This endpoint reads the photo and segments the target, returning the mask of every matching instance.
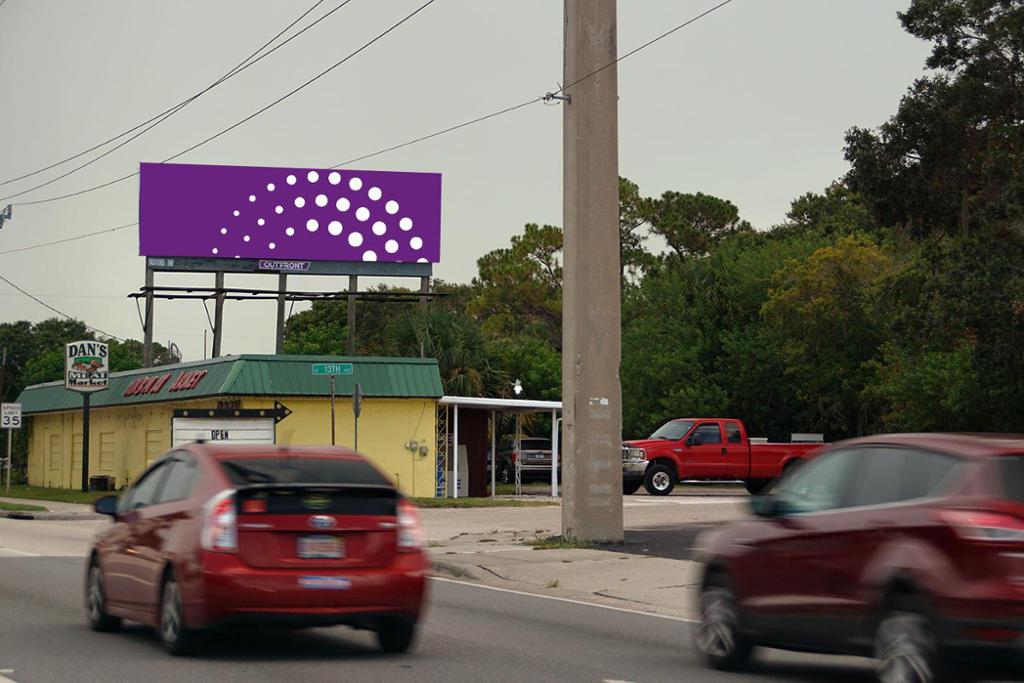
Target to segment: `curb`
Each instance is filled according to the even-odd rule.
[[[25,511],[0,511],[0,518],[23,520],[52,521],[92,521],[107,518],[103,515],[95,514],[75,514]]]

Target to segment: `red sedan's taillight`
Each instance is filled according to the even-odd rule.
[[[416,509],[406,501],[402,500],[398,504],[397,515],[398,527],[397,546],[398,552],[412,552],[421,548],[423,544],[422,531]]]
[[[207,503],[201,535],[202,547],[206,550],[217,552],[233,553],[238,551],[237,528],[237,516],[235,506],[234,491],[229,490],[217,495]]]
[[[1024,542],[1024,520],[1014,516],[996,512],[965,510],[946,510],[939,513],[941,518],[953,527],[959,536],[967,540],[975,541],[1000,543],[1015,542]]]

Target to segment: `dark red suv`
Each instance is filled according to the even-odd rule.
[[[325,626],[341,624],[375,631],[383,651],[404,652],[412,645],[425,596],[426,562],[416,510],[373,465],[356,453],[333,447],[265,447],[192,444],[170,452],[152,465],[119,499],[111,495],[96,502],[96,510],[114,517],[114,525],[98,534],[87,564],[86,605],[90,627],[102,631],[116,629],[123,618],[156,626],[166,648],[174,655],[190,651],[200,628],[238,624]]]
[[[995,658],[1019,668],[1024,636],[1024,437],[937,435],[882,436],[855,440],[833,446],[781,481],[771,495],[752,499],[755,517],[713,533],[702,546],[704,568],[696,646],[712,666],[726,670],[743,666],[757,645],[797,650],[875,656],[880,681],[941,681],[956,663]]]

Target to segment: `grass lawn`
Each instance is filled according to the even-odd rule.
[[[0,511],[19,512],[27,512],[31,511],[33,512],[46,511],[46,508],[38,505],[30,505],[14,503],[11,503],[0,501]]]
[[[413,498],[412,502],[420,508],[469,508],[492,507],[536,507],[551,506],[552,502],[514,499],[500,499],[479,497],[477,498]]]
[[[9,493],[0,488],[0,496],[11,498],[71,503],[90,504],[99,498],[115,492],[106,492],[96,491],[84,493],[78,490],[36,487],[25,485],[11,486]]]

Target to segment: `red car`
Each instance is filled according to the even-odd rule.
[[[713,533],[701,550],[705,562],[701,593],[701,620],[696,637],[697,648],[714,668],[734,669],[746,664],[755,645],[807,651],[875,656],[880,681],[941,681],[958,662],[992,658],[1019,665],[1024,637],[1024,437],[937,435],[885,435],[837,444],[782,480],[771,495],[753,498],[755,517]]]
[[[424,602],[427,563],[416,510],[375,467],[357,453],[334,447],[264,447],[193,444],[174,450],[153,464],[120,498],[109,496],[96,501],[96,511],[113,516],[114,524],[97,535],[87,564],[86,605],[89,625],[100,632],[116,629],[124,618],[155,626],[168,652],[181,655],[192,649],[199,629],[240,624],[327,626],[342,624],[375,631],[382,650],[396,654],[411,648]]]

